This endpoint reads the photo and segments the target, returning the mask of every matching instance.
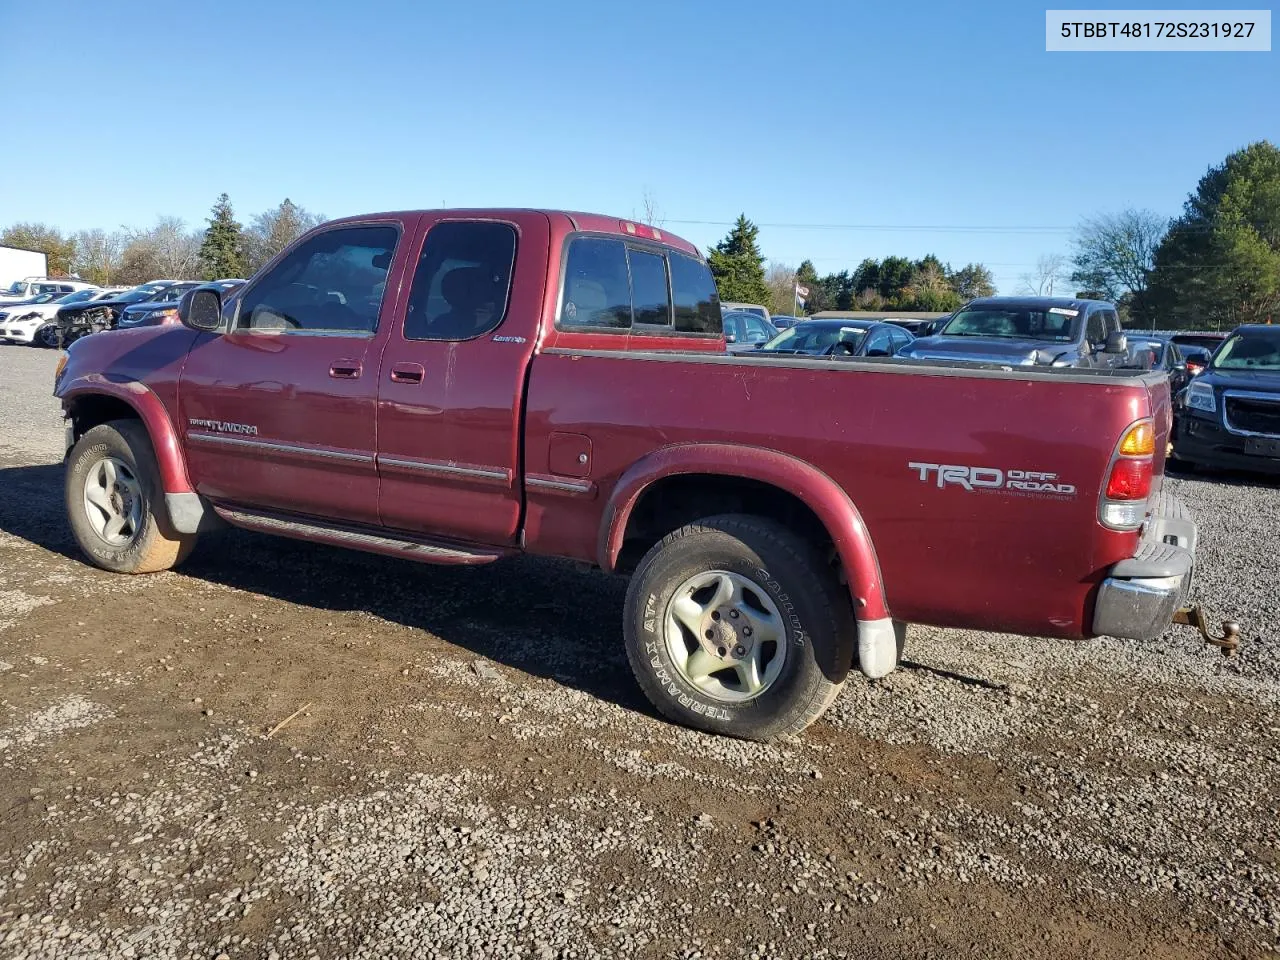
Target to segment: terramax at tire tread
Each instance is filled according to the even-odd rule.
[[[121,419],[91,428],[77,442],[68,458],[64,491],[67,514],[74,535],[82,551],[93,564],[113,572],[129,574],[152,573],[170,569],[185,560],[195,546],[196,535],[180,535],[172,528],[164,504],[164,494],[153,449],[144,426],[137,420]],[[99,447],[106,447],[100,453],[117,457],[128,465],[140,482],[144,496],[142,533],[127,548],[114,548],[104,544],[88,524],[82,500],[86,462],[94,459],[89,453]]]
[[[851,664],[856,627],[847,597],[831,568],[813,546],[774,520],[750,515],[727,514],[705,518],[670,533],[646,553],[630,580],[625,606],[624,633],[629,664],[647,698],[666,718],[684,725],[744,739],[769,740],[799,733],[821,716],[838,697]],[[659,597],[653,617],[661,621],[670,595],[689,572],[695,572],[699,555],[736,555],[769,572],[781,591],[774,591],[752,578],[777,601],[780,592],[793,599],[807,642],[796,645],[792,629],[787,629],[788,656],[797,660],[784,666],[784,676],[800,668],[789,689],[780,692],[778,684],[747,705],[713,704],[731,715],[728,720],[695,711],[673,697],[655,670],[646,642],[656,640],[660,648],[664,642],[659,622],[656,631],[646,632],[646,604],[651,594]],[[676,673],[676,682],[689,693],[698,696]],[[708,569],[715,567],[715,560],[708,556]]]

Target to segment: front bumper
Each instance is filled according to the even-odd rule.
[[[1175,613],[1184,603],[1191,586],[1198,535],[1195,524],[1181,500],[1171,494],[1163,493],[1154,500],[1136,555],[1113,566],[1099,588],[1094,611],[1092,630],[1094,634],[1141,640],[1154,640],[1167,630]]]
[[[1219,421],[1190,414],[1182,414],[1176,419],[1173,439],[1174,451],[1178,459],[1211,467],[1276,474],[1280,472],[1280,458],[1248,452],[1248,437],[1225,430]]]

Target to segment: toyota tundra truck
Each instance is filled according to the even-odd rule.
[[[1171,418],[1167,379],[1158,372],[1037,367],[893,358],[830,359],[727,354],[714,281],[697,247],[663,230],[600,215],[530,210],[442,210],[367,215],[330,222],[303,236],[232,294],[202,287],[183,304],[180,325],[114,330],[72,344],[54,386],[67,418],[66,511],[85,558],[104,569],[137,575],[179,565],[206,531],[225,525],[433,564],[480,565],[520,552],[574,559],[629,578],[621,636],[640,687],[664,716],[699,729],[762,740],[799,732],[823,713],[852,671],[880,679],[897,666],[908,622],[1069,639],[1104,634],[1148,640],[1166,630],[1191,580],[1197,529],[1160,485]]]

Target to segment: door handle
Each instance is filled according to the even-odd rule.
[[[347,359],[333,361],[329,369],[329,376],[332,378],[343,379],[356,379],[360,377],[362,370],[362,365],[360,361]]]
[[[422,384],[425,374],[424,366],[417,363],[397,363],[391,368],[390,378],[392,382],[406,384]]]

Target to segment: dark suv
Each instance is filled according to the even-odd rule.
[[[1235,330],[1214,354],[1207,368],[1176,399],[1174,410],[1175,424],[1173,436],[1174,452],[1181,461],[1211,466],[1280,473],[1280,327],[1264,325],[1244,325]]]
[[[921,360],[938,359],[1029,366],[1112,368],[1128,365],[1127,340],[1122,331],[1114,303],[1070,298],[1030,297],[991,297],[972,300],[955,312],[935,334],[915,340],[899,352],[900,356]]]

